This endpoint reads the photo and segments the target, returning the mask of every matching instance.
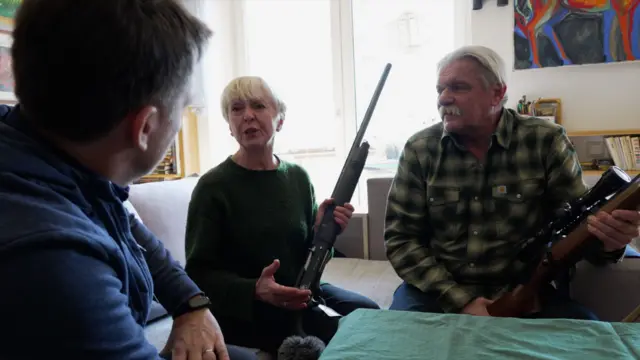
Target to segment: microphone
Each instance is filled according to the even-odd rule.
[[[325,347],[324,341],[314,336],[308,336],[304,337],[298,336],[290,336],[284,340],[278,350],[278,355],[277,360],[318,360]]]

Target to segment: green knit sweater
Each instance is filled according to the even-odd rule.
[[[313,188],[306,170],[296,165],[282,160],[276,170],[250,170],[238,165],[230,157],[203,175],[194,189],[189,207],[186,232],[186,272],[211,299],[213,315],[237,320],[253,322],[265,317],[255,313],[269,309],[262,304],[256,306],[255,285],[263,269],[276,259],[280,259],[280,267],[275,276],[276,281],[282,285],[293,286],[304,263],[311,243],[317,207]]]

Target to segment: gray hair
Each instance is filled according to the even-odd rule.
[[[464,59],[472,59],[479,63],[483,69],[481,77],[486,88],[497,84],[502,86],[506,86],[506,74],[504,61],[501,56],[491,49],[487,47],[475,45],[461,47],[446,55],[438,62],[437,67],[438,74],[445,67],[456,61]],[[504,106],[508,99],[506,92],[501,102],[500,107]]]
[[[228,114],[230,104],[234,101],[241,100],[245,101],[252,100],[272,101],[276,108],[280,119],[284,118],[287,109],[285,103],[267,83],[265,80],[257,76],[244,76],[233,79],[225,88],[221,96],[221,108],[224,119],[229,122]],[[266,94],[267,99],[263,98]]]

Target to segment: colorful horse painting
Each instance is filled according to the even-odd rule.
[[[640,0],[514,0],[516,58],[515,69],[534,68],[578,64],[629,61],[640,59]]]
[[[0,3],[0,31],[10,32],[13,27],[13,21],[16,12],[22,0],[2,0]]]

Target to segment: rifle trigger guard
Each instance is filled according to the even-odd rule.
[[[550,249],[546,250],[543,257],[542,262],[545,266],[553,266],[555,262],[553,259],[552,253]]]
[[[326,307],[326,303],[325,300],[321,297],[312,296],[308,304],[308,308],[310,309],[318,306],[319,305],[325,305]]]

